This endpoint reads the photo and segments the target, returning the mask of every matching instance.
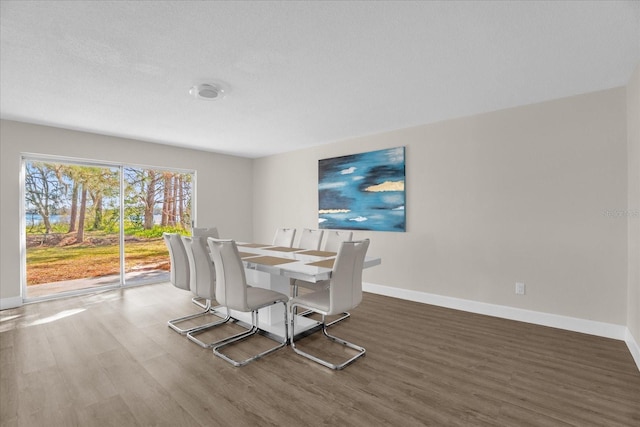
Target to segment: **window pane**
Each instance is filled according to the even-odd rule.
[[[119,283],[119,168],[113,167],[88,166],[71,163],[25,161],[25,202],[27,289],[27,298],[40,297],[55,293]]]
[[[185,173],[155,169],[126,167],[124,171],[125,183],[125,216],[124,220],[125,240],[125,283],[129,284],[147,281],[168,280],[170,265],[167,248],[162,237],[163,232],[176,232],[187,235],[191,233],[192,179],[191,173]]]

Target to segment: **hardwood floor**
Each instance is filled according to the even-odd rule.
[[[289,347],[242,368],[234,367],[167,328],[166,320],[195,311],[189,295],[165,283],[34,304],[0,312],[0,422],[2,426],[278,426],[290,425],[409,426],[561,426],[640,426],[640,374],[624,342],[368,294],[349,319],[333,327],[334,334],[366,347],[367,355],[342,371],[333,372],[295,354]],[[344,351],[332,348],[318,333],[301,341],[299,345],[338,356]],[[262,337],[243,346],[260,346]],[[234,348],[240,353],[254,348]]]

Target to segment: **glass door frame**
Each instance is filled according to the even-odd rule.
[[[159,282],[153,278],[147,281],[137,281],[133,284],[128,285],[126,281],[124,216],[125,212],[125,183],[124,168],[138,168],[160,170],[192,175],[191,202],[191,228],[196,224],[197,202],[196,198],[197,174],[195,170],[160,166],[153,166],[131,163],[95,160],[71,157],[31,153],[21,153],[20,159],[21,163],[20,172],[20,200],[19,204],[20,214],[19,222],[20,232],[20,268],[21,296],[24,304],[80,295],[112,289],[145,285]],[[27,298],[27,292],[26,209],[26,162],[45,162],[71,164],[79,166],[112,168],[118,168],[119,174],[119,283],[74,290],[65,291],[45,296]]]

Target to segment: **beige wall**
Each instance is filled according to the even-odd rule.
[[[629,259],[628,272],[628,292],[627,325],[636,342],[640,344],[640,64],[635,70],[627,88],[628,169],[628,255]]]
[[[232,236],[238,239],[250,240],[252,236],[252,161],[247,159],[93,134],[3,120],[0,124],[0,156],[1,160],[0,213],[1,248],[0,265],[0,297],[4,300],[20,297],[20,259],[19,202],[21,153],[34,153],[154,166],[180,168],[195,170],[197,175],[197,205],[196,218],[199,226],[216,225],[223,237]]]
[[[607,214],[627,207],[627,152],[625,87],[589,94],[360,138],[255,160],[254,171],[254,240],[269,242],[277,226],[317,227],[317,164],[319,159],[398,146],[406,145],[407,233],[357,232],[354,238],[371,237],[369,253],[383,257],[382,265],[365,271],[364,280],[369,283],[621,325],[627,324],[627,220]],[[515,281],[524,281],[528,290],[525,296],[514,295]]]

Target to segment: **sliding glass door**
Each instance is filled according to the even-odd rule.
[[[124,275],[126,284],[139,283],[161,277],[167,280],[167,273],[170,268],[167,248],[162,237],[162,232],[176,232],[187,235],[191,234],[192,180],[192,173],[136,167],[124,167],[124,186],[125,190],[124,205]]]
[[[167,280],[170,267],[167,249],[162,238],[162,232],[178,232],[190,235],[192,216],[192,189],[194,176],[192,172],[139,167],[24,157],[23,162],[23,179],[24,266],[23,297],[28,300],[44,298],[64,293],[78,293],[90,288],[128,285]]]

